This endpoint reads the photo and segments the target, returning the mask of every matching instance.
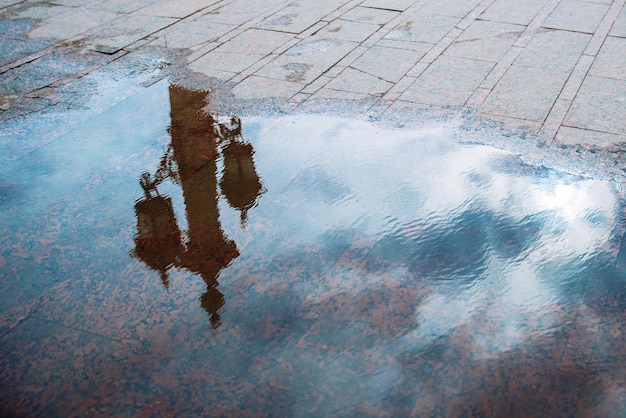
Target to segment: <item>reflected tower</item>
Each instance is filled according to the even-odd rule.
[[[207,93],[202,91],[192,91],[176,86],[169,86],[171,124],[169,129],[171,142],[155,174],[144,173],[140,180],[145,196],[136,203],[137,226],[134,255],[152,269],[159,272],[164,286],[169,289],[168,269],[173,268],[183,268],[202,277],[207,287],[206,291],[200,298],[201,305],[209,315],[213,329],[220,325],[219,309],[225,304],[224,295],[218,290],[218,278],[220,271],[239,255],[236,243],[225,236],[219,218],[218,200],[217,159],[222,150],[224,162],[220,186],[230,206],[240,210],[244,220],[247,210],[255,204],[263,189],[252,160],[253,150],[252,145],[242,142],[240,119],[233,118],[229,124],[217,123],[213,117],[202,112]],[[185,238],[180,231],[173,210],[171,198],[159,195],[157,186],[167,178],[182,187],[188,230]]]

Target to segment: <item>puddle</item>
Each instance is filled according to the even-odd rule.
[[[4,412],[54,415],[108,413],[131,415],[152,411],[188,415],[362,416],[455,416],[485,412],[501,416],[588,412],[613,414],[624,405],[625,346],[618,336],[624,331],[626,257],[621,249],[624,204],[613,182],[578,177],[524,164],[516,155],[490,147],[459,143],[448,128],[395,129],[383,124],[330,116],[295,115],[271,118],[217,118],[201,112],[206,95],[160,82],[84,121],[16,159],[6,158],[0,172],[0,275],[1,394],[7,401]]]

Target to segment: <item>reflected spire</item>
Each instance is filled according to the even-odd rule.
[[[159,272],[164,288],[169,289],[168,269],[183,268],[202,277],[207,287],[206,291],[199,299],[201,306],[209,315],[212,328],[217,328],[221,323],[219,311],[225,304],[225,297],[218,289],[218,278],[221,270],[229,265],[239,254],[236,244],[225,236],[219,218],[217,179],[217,159],[221,146],[223,151],[224,165],[220,187],[230,206],[241,211],[242,224],[245,223],[247,210],[256,204],[256,200],[262,192],[262,185],[256,172],[252,158],[254,152],[252,146],[243,142],[241,135],[241,121],[233,117],[230,124],[219,124],[209,115],[202,112],[207,93],[202,91],[192,91],[176,86],[169,86],[171,124],[169,130],[171,142],[154,175],[143,173],[139,179],[145,196],[136,203],[137,231],[133,255],[143,261],[150,268]],[[167,178],[180,185],[182,189],[188,228],[186,237],[182,236],[174,214],[171,198],[159,194],[157,188]]]

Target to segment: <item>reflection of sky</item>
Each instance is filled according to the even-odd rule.
[[[197,300],[203,290],[201,281],[174,272],[170,295],[162,289],[157,276],[153,286],[145,283],[145,267],[128,256],[136,223],[132,206],[142,193],[137,180],[144,170],[154,171],[168,142],[169,111],[167,82],[162,81],[100,114],[15,162],[5,158],[1,180],[17,191],[0,206],[0,218],[12,245],[27,236],[30,241],[24,248],[45,258],[49,240],[71,255],[55,270],[48,264],[14,270],[42,287],[63,277],[80,277],[84,272],[101,274],[113,289],[135,289],[153,311],[172,309],[180,312],[170,333],[181,332],[191,347],[173,347],[183,369],[215,373],[214,386],[193,389],[214,402],[221,384],[233,389],[223,397],[240,396],[240,404],[253,408],[257,391],[269,387],[287,395],[294,406],[282,415],[336,415],[367,403],[381,403],[403,380],[409,387],[418,379],[407,366],[407,359],[427,353],[437,360],[439,354],[433,347],[471,327],[463,351],[475,352],[475,360],[552,337],[596,277],[625,277],[611,269],[613,234],[622,227],[612,183],[566,176],[541,168],[526,167],[512,154],[484,146],[456,144],[447,128],[412,131],[334,117],[306,116],[243,120],[244,138],[254,146],[256,168],[266,191],[248,214],[247,224],[242,229],[239,214],[222,199],[218,204],[224,233],[235,241],[241,255],[220,275],[219,288],[226,300],[222,324],[211,340],[187,338],[208,320]],[[159,191],[172,197],[180,229],[186,228],[182,194],[178,187],[165,182]],[[581,312],[592,324],[599,313],[590,308]],[[490,350],[479,350],[486,340],[493,342]],[[159,306],[165,298],[170,308]]]
[[[618,221],[618,203],[612,183],[576,178],[542,169],[523,166],[516,156],[486,146],[454,144],[445,129],[406,132],[338,118],[297,116],[271,120],[249,120],[244,123],[244,136],[255,145],[255,162],[268,192],[250,213],[250,229],[255,223],[275,225],[271,229],[250,239],[242,257],[257,252],[278,258],[291,256],[300,260],[309,274],[301,274],[293,288],[300,292],[301,310],[320,310],[312,316],[322,325],[304,331],[294,330],[298,338],[325,341],[350,341],[345,351],[334,352],[333,357],[310,355],[289,343],[273,346],[265,355],[269,359],[290,359],[309,371],[307,388],[322,387],[338,392],[357,381],[366,387],[352,398],[347,394],[325,413],[334,413],[359,403],[362,395],[375,403],[402,375],[402,364],[392,360],[402,353],[424,351],[486,306],[493,324],[489,329],[476,328],[469,340],[477,343],[496,332],[502,350],[529,343],[529,339],[549,336],[565,320],[556,305],[575,307],[586,284],[590,259],[600,264],[610,259],[606,246]],[[325,314],[325,304],[347,295],[345,304],[355,303],[356,296],[371,293],[385,281],[396,281],[400,290],[419,284],[424,290],[413,303],[413,325],[389,330],[384,339],[368,340],[351,308],[338,308],[349,320],[336,325],[336,316]],[[331,262],[324,265],[307,265],[307,250],[329,251],[340,244],[342,234],[366,242],[367,252],[359,262],[361,267],[346,269]],[[370,370],[361,359],[388,354],[389,358]],[[329,276],[339,276],[343,279],[328,285]],[[295,395],[306,399],[305,389]],[[356,361],[350,350],[360,352]],[[252,295],[243,295],[252,304]]]

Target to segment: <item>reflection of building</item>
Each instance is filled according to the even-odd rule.
[[[184,268],[202,277],[208,289],[200,298],[201,305],[209,313],[214,329],[220,324],[219,309],[225,304],[224,297],[218,289],[217,279],[220,271],[239,255],[235,242],[227,238],[222,230],[219,218],[217,179],[217,158],[222,150],[224,165],[220,187],[222,193],[232,207],[241,211],[242,222],[245,222],[247,210],[253,206],[263,190],[253,162],[253,147],[242,140],[240,120],[233,118],[229,124],[219,124],[210,116],[201,112],[207,92],[190,91],[180,87],[170,86],[171,122],[170,133],[172,141],[155,174],[144,173],[140,180],[145,196],[136,203],[137,227],[134,255],[151,268],[159,272],[164,286],[169,288],[168,270],[173,267]],[[167,178],[182,186],[188,228],[185,238],[180,230],[173,210],[171,198],[158,194],[157,186]]]

